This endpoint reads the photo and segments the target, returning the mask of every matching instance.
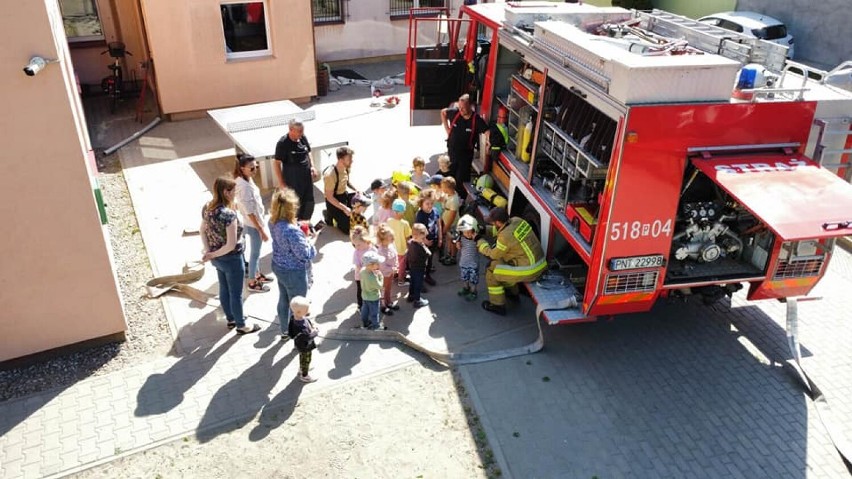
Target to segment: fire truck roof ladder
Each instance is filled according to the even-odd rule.
[[[685,39],[693,47],[708,53],[717,54],[744,64],[753,63],[760,64],[770,70],[778,72],[783,70],[786,59],[786,48],[774,43],[753,38],[728,30],[696,21],[685,17],[655,9],[650,12],[635,11],[635,15],[640,19],[642,27],[662,36]]]

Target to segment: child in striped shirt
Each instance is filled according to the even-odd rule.
[[[470,215],[465,215],[460,218],[456,227],[459,235],[456,240],[459,251],[459,258],[458,263],[461,279],[463,282],[463,288],[458,291],[458,295],[469,301],[476,301],[477,295],[479,256],[476,241],[477,241],[478,225],[476,219]]]

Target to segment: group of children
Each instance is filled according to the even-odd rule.
[[[394,186],[378,178],[371,185],[372,200],[365,195],[356,194],[351,201],[350,239],[354,247],[353,262],[355,267],[356,301],[361,314],[362,326],[369,329],[385,329],[380,320],[381,315],[389,316],[400,308],[391,295],[394,280],[400,288],[408,285],[407,301],[417,308],[430,304],[421,294],[427,291],[425,284],[433,287],[436,283],[432,276],[435,256],[444,265],[458,264],[464,286],[458,294],[471,302],[476,299],[478,279],[478,254],[475,241],[478,229],[475,219],[468,215],[459,218],[460,202],[454,177],[443,175],[449,169],[449,158],[443,154],[438,160],[439,172],[432,176],[425,173],[425,161],[419,157],[413,159],[413,170],[409,178],[395,178]],[[366,220],[366,210],[373,205],[370,221]]]
[[[439,172],[431,177],[425,173],[425,161],[418,157],[413,160],[413,170],[409,179],[398,179],[393,186],[378,178],[371,185],[371,199],[362,194],[355,194],[351,201],[350,239],[354,247],[353,262],[355,267],[356,299],[363,327],[372,330],[387,329],[381,322],[381,315],[389,316],[400,307],[392,298],[393,283],[400,287],[408,286],[407,301],[417,308],[428,305],[429,301],[421,296],[427,291],[425,284],[433,287],[436,283],[430,274],[434,271],[433,258],[439,255],[441,263],[447,266],[457,264],[463,285],[457,294],[470,302],[476,299],[479,279],[479,255],[476,242],[478,238],[479,229],[476,219],[469,215],[459,216],[460,203],[454,177],[442,174],[448,170],[449,158],[445,155],[438,158]],[[300,381],[309,383],[317,380],[309,374],[312,352],[317,346],[318,329],[309,319],[309,302],[305,297],[297,296],[290,301],[292,316],[288,328],[288,336],[293,339],[300,358]],[[369,222],[365,213],[372,203],[373,207]]]

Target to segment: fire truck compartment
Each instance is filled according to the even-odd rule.
[[[680,199],[677,209],[674,231],[666,271],[665,286],[670,287],[726,282],[732,283],[761,280],[765,278],[769,259],[774,245],[775,237],[762,221],[714,183],[712,179],[695,166],[687,162]]]
[[[730,157],[711,159],[694,158],[691,163],[711,179],[740,204],[750,211],[784,241],[838,237],[852,232],[852,189],[842,180],[803,155]]]
[[[712,158],[703,156],[692,158],[687,166],[682,197],[679,205],[665,282],[667,286],[729,281],[759,281],[771,276],[778,277],[777,269],[790,268],[772,263],[777,249],[806,246],[849,233],[852,229],[852,192],[843,180],[823,169],[805,156],[789,154],[743,154]],[[812,255],[795,254],[796,267],[804,265],[801,258],[823,258],[825,248],[815,247]]]

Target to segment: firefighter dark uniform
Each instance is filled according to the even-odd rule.
[[[486,284],[489,296],[489,305],[483,302],[483,307],[491,312],[503,313],[506,296],[506,288],[517,296],[517,283],[533,281],[539,278],[547,266],[544,253],[540,243],[529,224],[521,218],[513,217],[507,219],[502,228],[498,231],[496,244],[492,248],[485,239],[478,242],[478,252],[492,260],[486,274]],[[494,219],[493,211],[489,218]]]

